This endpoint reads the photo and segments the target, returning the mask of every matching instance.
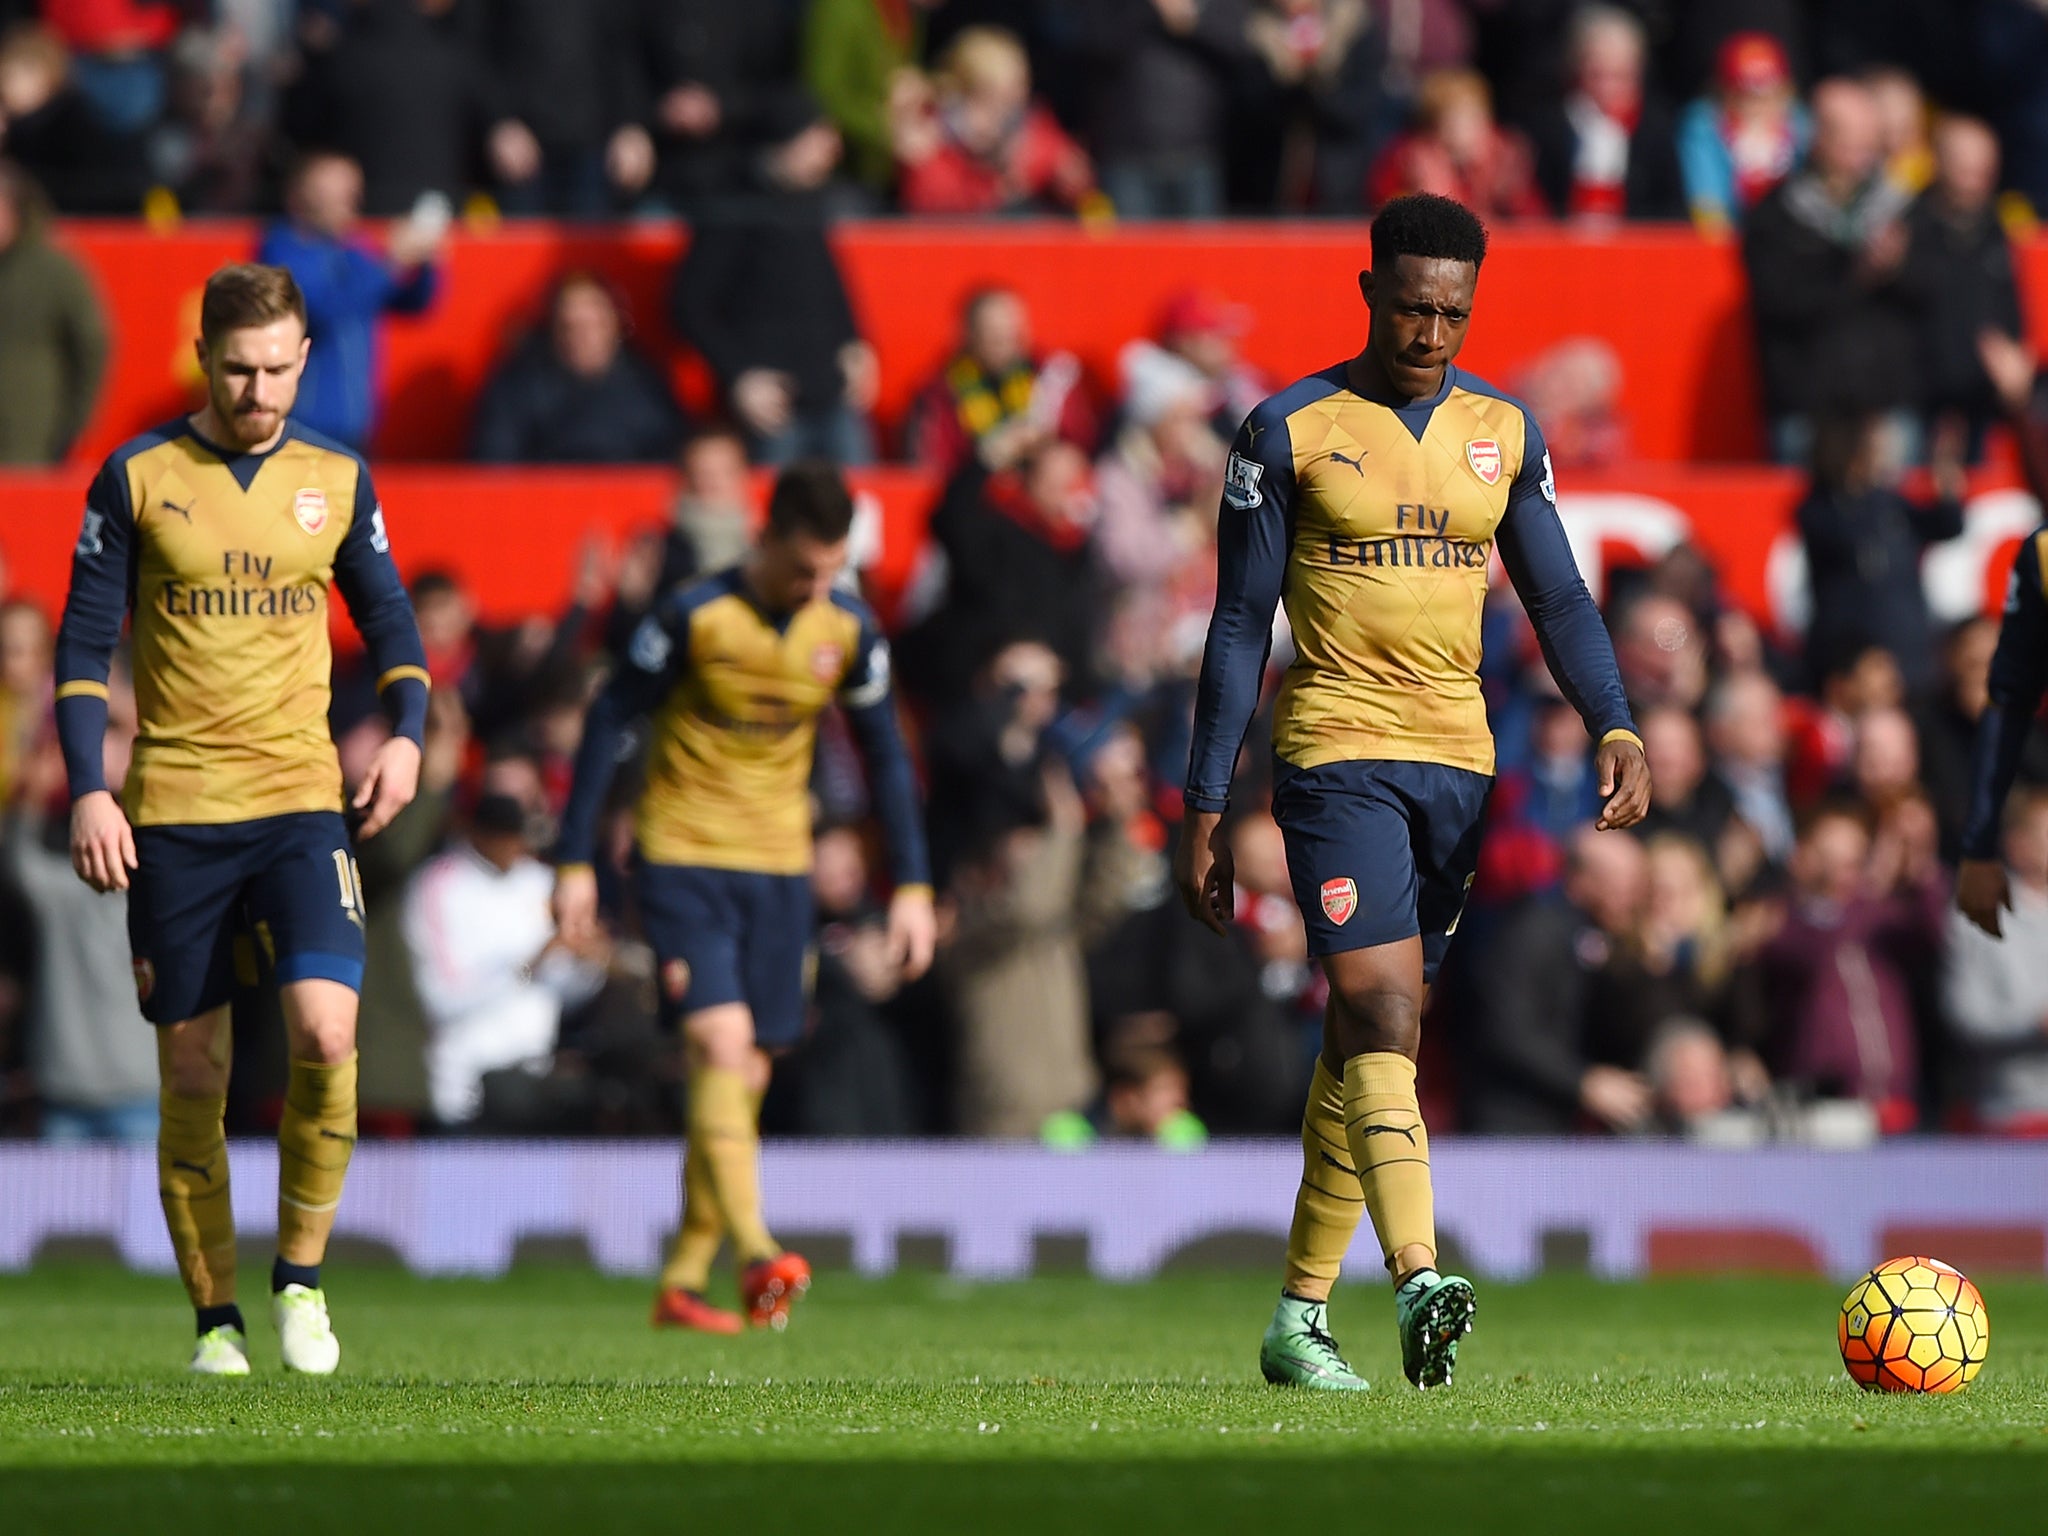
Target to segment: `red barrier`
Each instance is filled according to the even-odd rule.
[[[1138,226],[1106,234],[1036,222],[993,225],[866,223],[844,226],[836,238],[859,313],[883,360],[881,415],[891,428],[952,343],[960,299],[985,282],[1013,284],[1031,301],[1041,344],[1076,351],[1101,381],[1113,381],[1117,348],[1150,330],[1165,298],[1190,282],[1218,289],[1256,311],[1248,355],[1283,382],[1354,350],[1364,323],[1353,277],[1365,259],[1365,228],[1338,224],[1228,224],[1202,227]],[[1621,354],[1634,452],[1643,461],[1722,462],[1754,459],[1759,445],[1753,348],[1736,250],[1672,228],[1595,238],[1547,227],[1498,231],[1466,362],[1504,385],[1525,362],[1565,336],[1602,336]],[[641,340],[673,363],[683,395],[701,405],[707,395],[703,370],[679,348],[667,325],[669,282],[684,239],[673,226],[576,227],[519,225],[453,242],[442,299],[428,316],[390,323],[380,458],[461,459],[467,450],[470,403],[507,339],[530,321],[551,278],[573,267],[602,271],[626,296]],[[197,382],[191,353],[200,284],[216,265],[251,254],[258,231],[245,222],[191,223],[175,234],[156,236],[137,224],[74,221],[63,236],[92,269],[112,310],[117,352],[106,397],[79,451],[94,460],[124,437],[181,409]],[[2048,241],[2023,253],[2029,288],[2048,295]],[[2038,336],[2048,342],[2048,303],[2034,304]]]
[[[376,472],[396,553],[408,574],[431,568],[452,569],[471,586],[487,616],[499,622],[553,609],[565,599],[580,547],[593,535],[612,538],[663,522],[675,486],[663,469],[545,470],[461,468],[394,463]],[[1803,481],[1789,472],[1765,468],[1700,469],[1680,466],[1638,466],[1628,471],[1568,480],[1561,488],[1561,509],[1583,569],[1598,596],[1611,568],[1651,561],[1680,539],[1697,543],[1716,564],[1732,598],[1782,631],[1797,629],[1805,582],[1793,518]],[[16,590],[53,606],[61,602],[88,473],[69,470],[0,476],[0,502],[9,510],[0,544]],[[2035,502],[1989,478],[1972,498],[1968,533],[1931,554],[1925,568],[1930,599],[1943,617],[1996,609],[2017,540],[2040,520]],[[892,617],[922,558],[935,485],[922,471],[885,468],[852,477],[877,524],[866,580],[886,620]]]

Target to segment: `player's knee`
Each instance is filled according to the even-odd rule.
[[[182,1031],[166,1030],[160,1044],[160,1073],[163,1089],[175,1098],[213,1098],[226,1094],[229,1078],[228,1064],[216,1058],[206,1037],[188,1025]]]
[[[293,983],[283,989],[291,1056],[296,1060],[332,1064],[347,1060],[356,1050],[357,995],[352,989],[335,982],[312,980]]]
[[[684,1033],[692,1063],[699,1066],[736,1072],[750,1077],[759,1071],[751,1014],[744,1004],[729,1004],[701,1010],[688,1016],[684,1022]]]
[[[1346,1058],[1364,1054],[1392,1052],[1413,1056],[1420,1041],[1420,1000],[1406,989],[1375,978],[1333,984],[1330,1026],[1341,1055]]]

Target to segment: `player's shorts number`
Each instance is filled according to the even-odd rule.
[[[353,857],[345,849],[335,849],[332,855],[338,881],[341,907],[352,919],[360,922],[365,913],[365,908],[359,870]]]

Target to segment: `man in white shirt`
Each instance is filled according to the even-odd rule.
[[[488,768],[466,841],[433,858],[420,872],[407,894],[404,927],[428,1031],[426,1071],[435,1118],[449,1126],[472,1124],[482,1107],[484,1075],[508,1069],[545,1075],[553,1058],[562,1013],[594,996],[606,978],[604,955],[574,951],[557,939],[550,909],[554,872],[534,857],[529,830],[543,801],[538,770],[529,758],[501,758]]]
[[[2048,1127],[2048,791],[2024,790],[2014,793],[2007,808],[2002,851],[2008,870],[2011,909],[2002,916],[2003,938],[1992,938],[1959,912],[1951,910],[1943,989],[1945,1009],[1976,1061],[1973,1102],[1977,1118],[1986,1130],[2018,1132]]]

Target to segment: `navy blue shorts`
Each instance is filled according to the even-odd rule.
[[[1272,812],[1284,836],[1292,886],[1307,926],[1309,953],[1322,956],[1390,943],[1420,934],[1423,940],[1425,980],[1433,980],[1456,926],[1477,866],[1482,817],[1494,781],[1485,774],[1434,764],[1388,761],[1348,761],[1303,770],[1277,763]]]
[[[134,830],[138,861],[129,892],[128,923],[139,999],[144,1017],[160,1026],[181,1022],[228,1003],[235,982],[235,938],[251,934],[264,954],[277,984],[323,978],[360,990],[365,952],[361,885],[344,819],[339,813],[309,811],[232,824],[142,826]]]
[[[638,861],[636,885],[644,933],[658,960],[657,990],[664,1012],[672,1019],[723,1004],[744,1003],[752,1013],[756,1045],[773,1052],[799,1045],[805,1033],[813,924],[813,901],[809,876],[756,873]]]

